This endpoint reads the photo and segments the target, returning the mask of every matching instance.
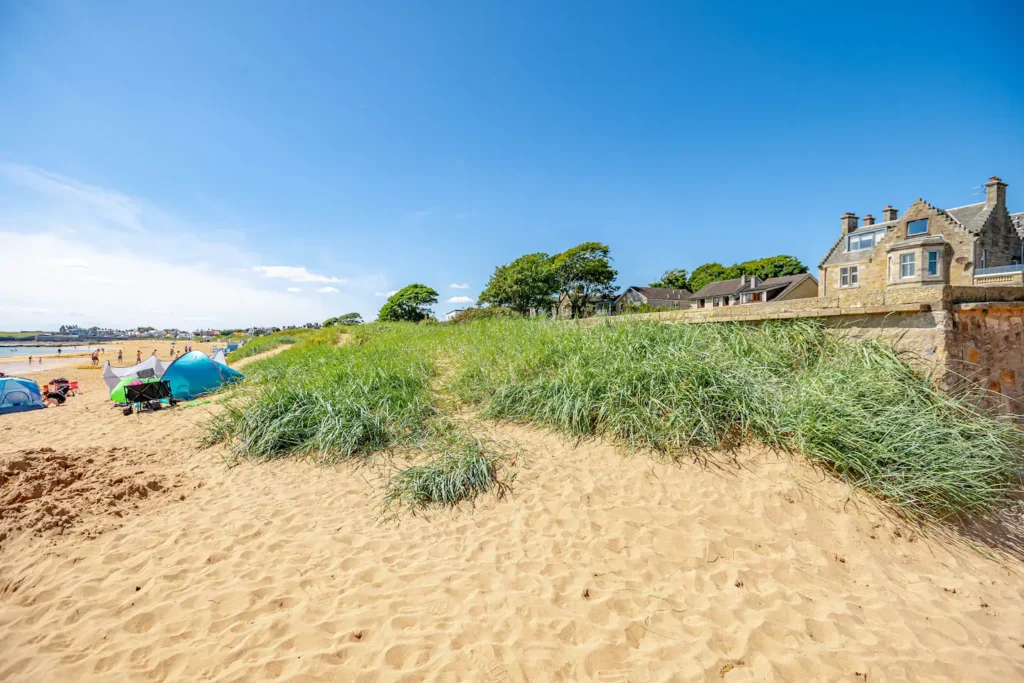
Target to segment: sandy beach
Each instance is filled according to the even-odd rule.
[[[160,681],[164,680],[413,681],[1005,681],[1024,678],[1024,566],[1010,557],[989,559],[888,518],[867,500],[795,459],[747,450],[722,467],[662,463],[598,442],[573,445],[538,429],[510,426],[487,428],[524,451],[513,495],[499,501],[488,495],[451,513],[381,518],[381,470],[346,466],[326,468],[296,461],[230,467],[223,449],[201,449],[196,441],[217,403],[125,417],[109,403],[97,370],[68,370],[83,390],[63,407],[0,417],[0,681]]]

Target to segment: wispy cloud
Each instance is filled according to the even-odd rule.
[[[299,266],[254,266],[252,270],[261,274],[265,277],[270,278],[286,279],[295,282],[328,283],[346,283],[345,279],[309,272],[305,267]]]
[[[381,297],[390,297],[397,293],[398,289],[386,292],[374,292],[374,296]]]
[[[471,297],[463,296],[453,296],[446,301],[449,303],[472,303],[473,299]]]
[[[332,293],[338,293],[340,290],[332,286],[325,286],[316,289],[316,292],[323,294]]]
[[[460,284],[452,283],[454,284],[450,284],[450,288],[455,289],[467,289],[469,288],[469,284],[463,283],[464,284]]]
[[[287,291],[293,293],[299,293],[303,290],[302,289],[298,287],[289,287],[288,286]]]
[[[230,242],[218,242],[218,225],[188,223],[144,200],[28,166],[0,161],[0,251],[18,257],[6,259],[4,277],[0,279],[0,321],[14,329],[53,329],[72,318],[78,323],[128,328],[135,326],[182,327],[200,318],[227,327],[267,324],[294,324],[325,319],[339,304],[354,311],[383,282],[383,276],[361,276],[349,281],[342,294],[330,286],[331,297],[301,297],[272,287],[273,282],[309,282],[324,286],[346,282],[342,278],[313,272],[302,266],[261,266],[269,260]],[[141,262],[152,281],[173,283],[172,287],[156,288],[125,287],[121,274],[136,272]],[[66,278],[39,278],[40,263],[49,263],[68,271]]]

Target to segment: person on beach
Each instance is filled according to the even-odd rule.
[[[122,362],[123,355],[121,349],[119,349],[117,357],[117,361],[120,365]]]
[[[141,363],[141,350],[137,350],[136,364],[137,363]]]
[[[29,364],[32,364],[33,360],[33,356],[30,355],[28,360]]]
[[[99,358],[99,351],[97,348],[97,351],[93,352],[91,356],[92,365],[95,366],[99,365],[98,364]]]
[[[58,348],[58,356],[60,356],[62,352],[62,350],[59,346]]]

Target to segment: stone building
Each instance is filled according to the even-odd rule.
[[[696,308],[709,308],[763,303],[776,300],[780,301],[814,297],[818,295],[818,283],[809,273],[761,279],[756,276],[748,276],[710,283],[691,296]]]
[[[861,225],[856,215],[847,212],[841,219],[842,233],[819,266],[819,296],[835,296],[923,285],[990,286],[1024,285],[1024,213],[1009,214],[1006,204],[1006,183],[994,176],[986,184],[986,201],[950,209],[940,209],[918,198],[902,216],[889,205],[883,211],[883,220],[877,223],[869,213]]]
[[[614,302],[614,313],[628,312],[631,308],[646,305],[654,309],[685,309],[692,306],[691,293],[685,289],[680,289],[653,287],[630,286]]]

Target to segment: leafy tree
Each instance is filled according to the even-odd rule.
[[[416,322],[431,317],[428,307],[438,302],[438,292],[424,285],[416,283],[408,285],[391,296],[378,312],[378,319],[382,321],[407,321]]]
[[[360,314],[356,312],[348,313],[339,316],[330,318],[324,321],[322,325],[324,327],[330,327],[340,325],[353,325],[362,324],[363,322]]]
[[[794,257],[787,255],[780,255],[752,260],[726,267],[716,262],[704,264],[695,269],[689,278],[690,290],[695,293],[711,282],[733,279],[743,275],[754,276],[762,279],[807,273],[807,267]]]
[[[507,264],[496,267],[487,285],[478,298],[478,305],[506,306],[524,315],[532,308],[549,308],[553,296],[557,293],[559,284],[554,265],[548,254],[540,252],[522,256]]]
[[[618,272],[610,266],[609,246],[598,242],[585,242],[552,257],[560,290],[566,293],[569,300],[572,318],[583,317],[593,297],[609,297],[615,292],[614,281]]]
[[[745,274],[763,279],[808,273],[808,268],[796,258],[787,254],[743,262],[738,266]]]
[[[139,333],[144,333],[155,330],[155,328],[150,326],[141,326],[136,328]]]
[[[660,280],[650,283],[649,287],[654,287],[674,289],[689,289],[690,284],[688,279],[688,275],[686,269],[669,269],[663,274]]]
[[[690,276],[689,281],[691,287],[691,291],[695,293],[711,282],[718,281],[731,278],[726,277],[727,269],[719,263],[715,262],[711,262],[702,265],[696,268]]]

